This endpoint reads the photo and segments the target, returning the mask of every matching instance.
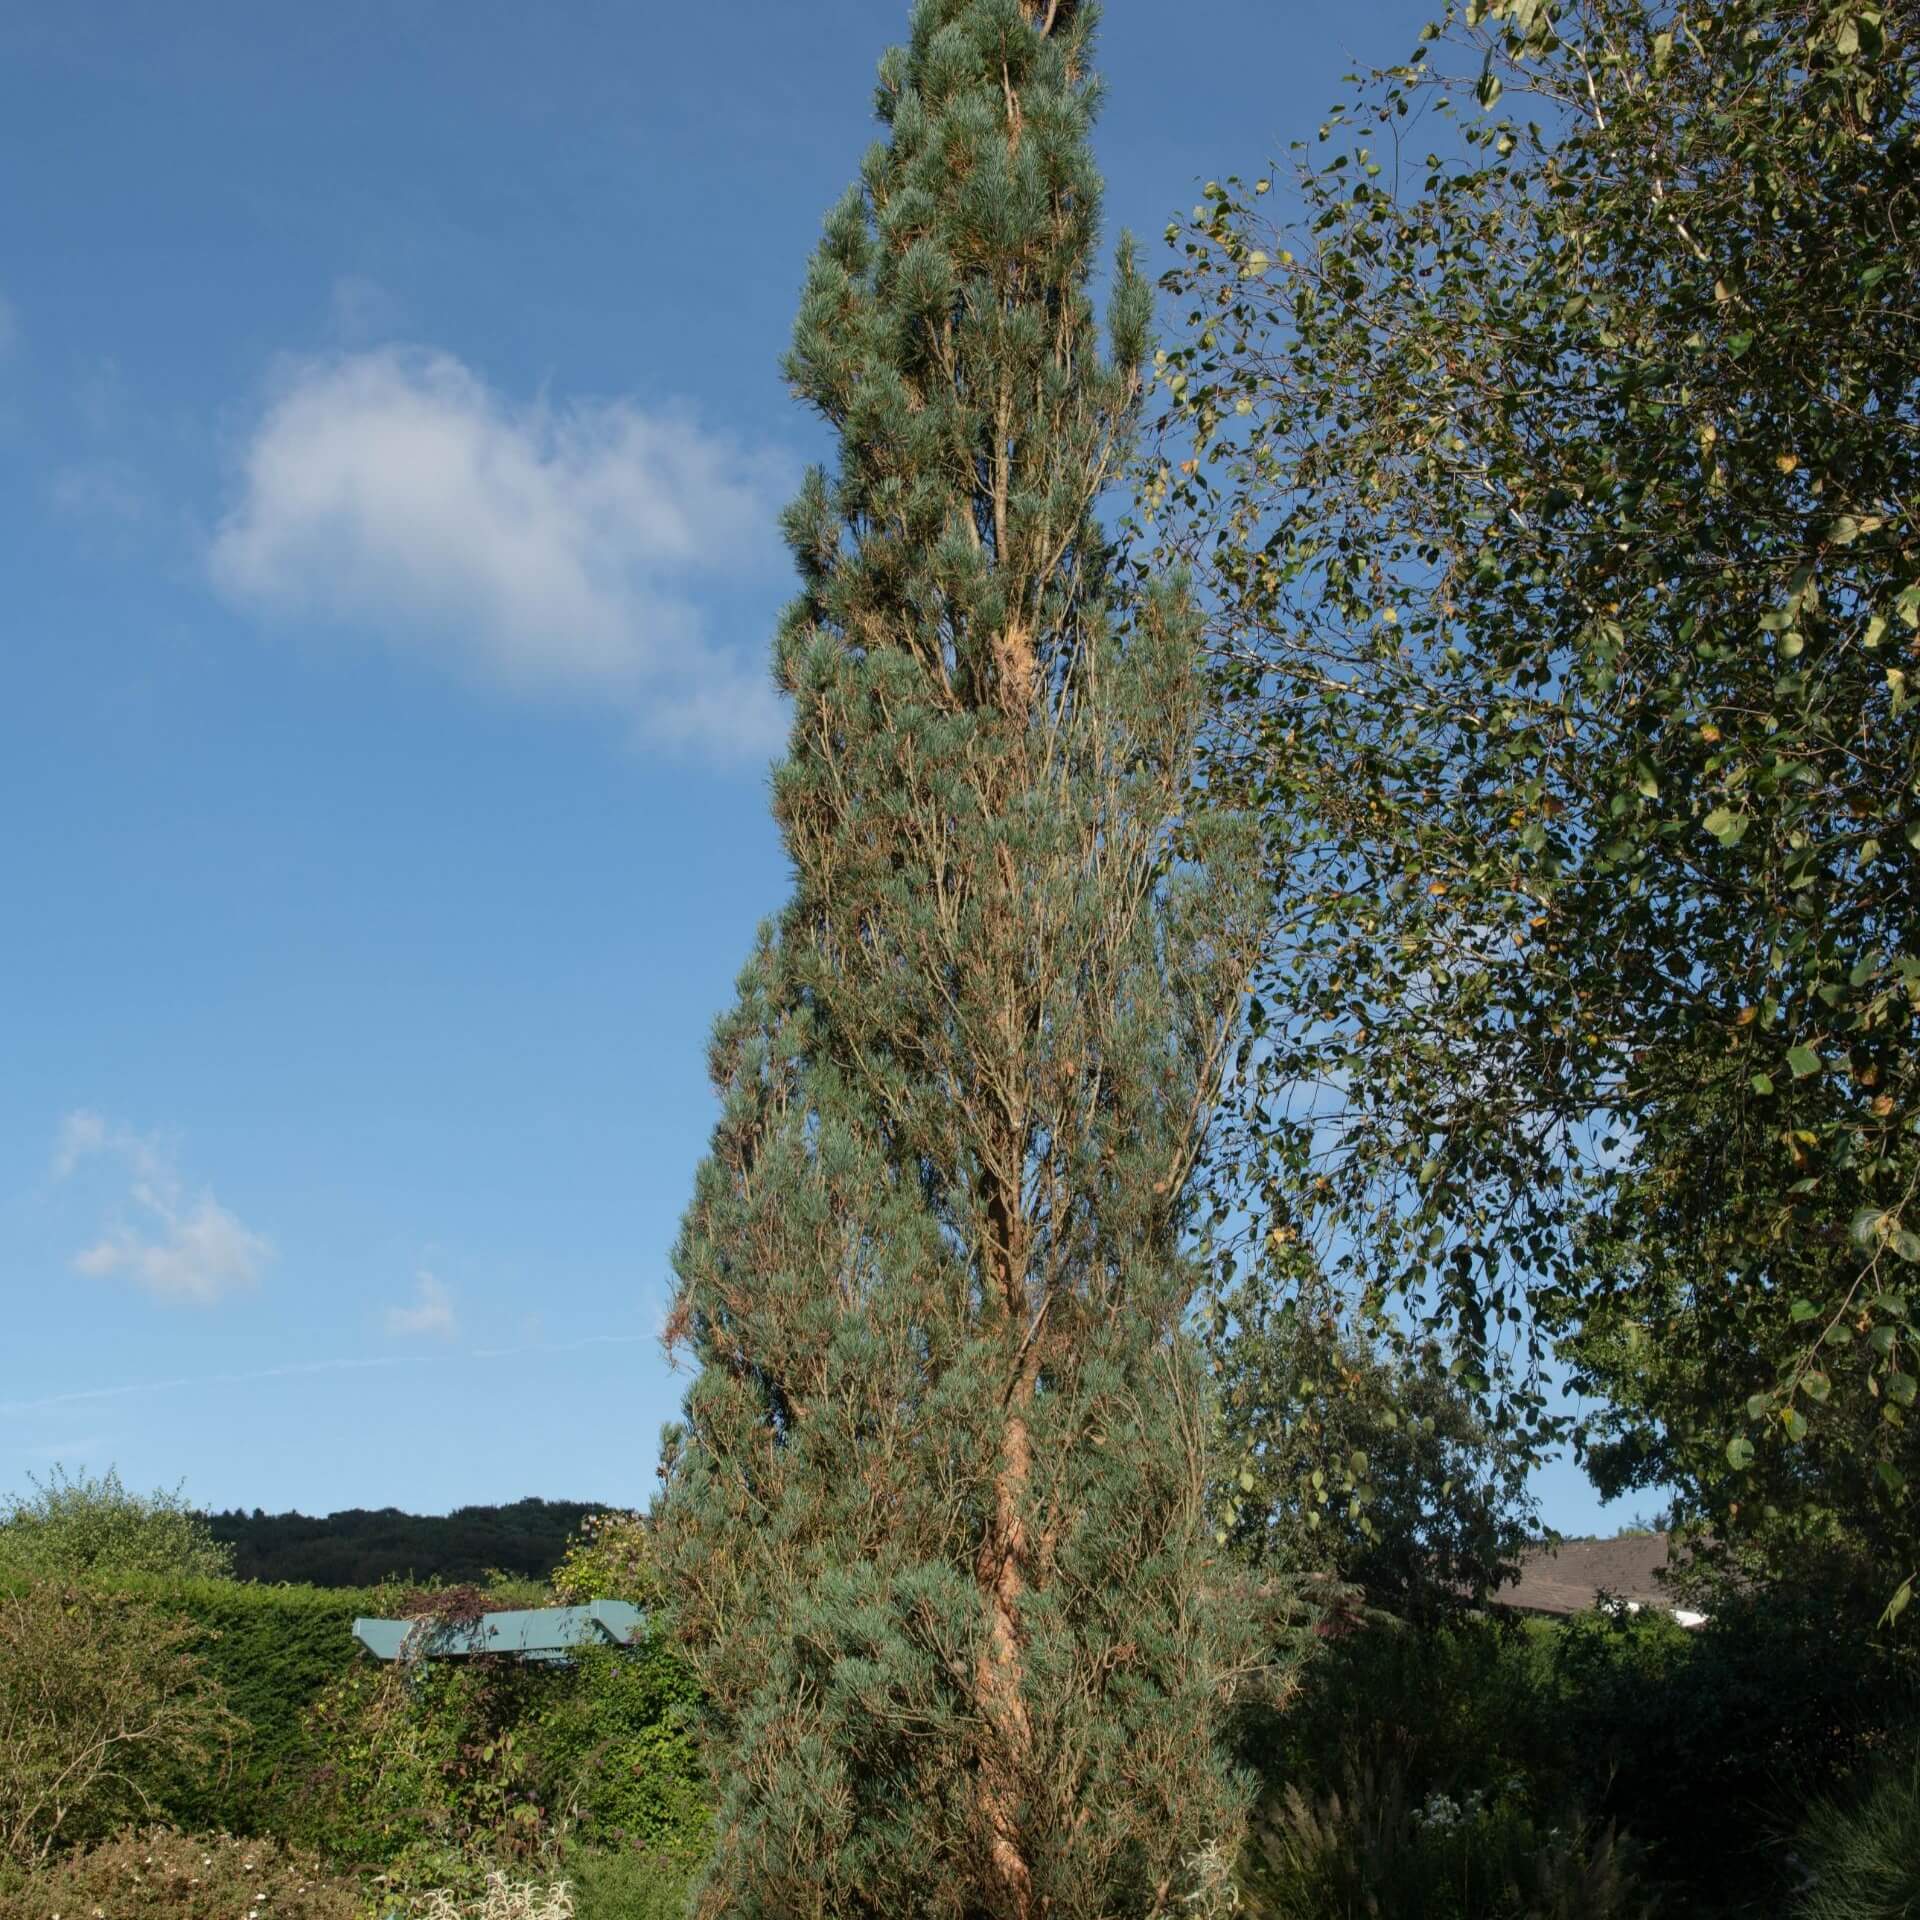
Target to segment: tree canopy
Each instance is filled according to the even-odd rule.
[[[1911,1491],[1920,1210],[1920,664],[1920,335],[1915,24],[1909,11],[1834,0],[1473,0],[1397,68],[1359,85],[1278,177],[1210,182],[1169,279],[1185,329],[1161,361],[1169,418],[1146,498],[1171,552],[1203,570],[1227,707],[1206,773],[1210,793],[1263,815],[1276,909],[1217,1173],[1221,1223],[1299,1229],[1354,1288],[1387,1288],[1447,1336],[1470,1382],[1555,1340],[1582,1385],[1613,1397],[1584,1439],[1609,1488],[1672,1483],[1722,1538],[1851,1533],[1892,1587],[1920,1560]],[[1550,1430],[1537,1373],[1522,1364],[1502,1407],[1537,1436]]]

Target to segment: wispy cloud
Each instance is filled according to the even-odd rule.
[[[33,1416],[68,1408],[141,1396],[365,1371],[456,1365],[471,1362],[570,1354],[597,1348],[652,1344],[655,1336],[643,1333],[608,1333],[559,1342],[534,1342],[478,1349],[434,1359],[426,1355],[383,1355],[280,1364],[256,1369],[196,1375],[180,1375],[70,1390],[28,1399],[0,1401],[0,1417],[15,1418]]]
[[[200,1375],[176,1376],[66,1391],[34,1398],[0,1402],[0,1417],[30,1416],[69,1407],[182,1390],[195,1390],[345,1372],[380,1370],[406,1365],[400,1358],[385,1356],[286,1364],[257,1369]]]
[[[147,491],[136,469],[125,459],[105,458],[73,462],[56,470],[49,483],[49,496],[58,510],[78,517],[133,522],[144,518],[148,503]]]
[[[403,326],[405,317],[402,305],[384,286],[360,274],[345,274],[335,278],[329,295],[329,321],[334,338],[349,346],[361,346],[395,335]]]
[[[243,448],[237,497],[208,554],[213,585],[232,602],[273,615],[342,623],[432,651],[464,674],[510,688],[613,700],[634,714],[651,738],[725,756],[759,755],[777,740],[782,724],[758,643],[740,652],[713,645],[691,594],[700,582],[731,583],[769,553],[775,505],[788,484],[785,462],[626,399],[560,405],[511,402],[446,352],[388,347],[293,363]]]
[[[385,1317],[388,1333],[402,1337],[434,1336],[451,1339],[456,1329],[456,1317],[450,1292],[445,1284],[429,1271],[421,1270],[416,1276],[415,1300],[410,1304],[390,1307]]]
[[[83,1461],[105,1450],[108,1436],[95,1434],[83,1438],[37,1443],[21,1449],[27,1457],[65,1464]]]
[[[92,1109],[75,1109],[64,1116],[57,1131],[51,1166],[54,1179],[64,1179],[71,1175],[83,1160],[107,1150],[112,1135],[104,1116]]]
[[[123,1166],[130,1180],[124,1203],[135,1217],[110,1224],[100,1237],[73,1256],[74,1270],[95,1279],[124,1275],[163,1303],[205,1306],[256,1284],[273,1254],[268,1240],[248,1228],[208,1190],[188,1196],[165,1146],[156,1139],[113,1124],[95,1110],[78,1109],[65,1116],[56,1135],[51,1167],[56,1179],[67,1179],[86,1161],[105,1155]]]

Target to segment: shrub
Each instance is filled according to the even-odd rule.
[[[1555,1769],[1565,1764],[1565,1749],[1550,1721],[1543,1637],[1507,1620],[1466,1616],[1424,1629],[1372,1622],[1329,1641],[1306,1668],[1296,1708],[1273,1723],[1273,1738],[1247,1755],[1269,1779],[1332,1789],[1360,1770],[1403,1779],[1414,1794],[1493,1790],[1515,1775],[1540,1776],[1548,1800],[1558,1800],[1566,1790]]]
[[[546,1884],[536,1881],[517,1882],[498,1872],[489,1874],[480,1895],[468,1899],[449,1889],[434,1889],[412,1901],[411,1911],[421,1920],[574,1920],[575,1911],[570,1888],[565,1881]]]
[[[545,1786],[546,1802],[591,1840],[678,1855],[704,1847],[710,1819],[710,1801],[696,1746],[693,1722],[699,1706],[698,1685],[674,1645],[661,1634],[646,1634],[632,1647],[585,1649],[565,1673],[548,1675],[535,1698],[536,1716],[526,1730],[529,1752]]]
[[[1629,1920],[1648,1911],[1635,1874],[1632,1850],[1609,1829],[1572,1820],[1546,1830],[1514,1799],[1433,1793],[1423,1801],[1411,1800],[1398,1773],[1352,1775],[1346,1790],[1311,1799],[1289,1786],[1256,1817],[1245,1880],[1250,1912],[1264,1920],[1532,1920]]]
[[[432,1662],[419,1666],[384,1666],[361,1659],[329,1685],[312,1705],[307,1732],[313,1759],[296,1819],[299,1836],[341,1860],[395,1865],[410,1879],[441,1856],[477,1849],[522,1856],[537,1849],[550,1824],[533,1791],[523,1744],[514,1733],[516,1682],[545,1677],[510,1671],[501,1662]]]
[[[217,1682],[192,1650],[194,1631],[186,1622],[139,1603],[42,1581],[0,1593],[0,1857],[19,1863],[43,1860],[57,1844],[97,1836],[127,1817],[148,1815],[170,1783],[204,1777],[226,1753],[240,1728]]]
[[[304,1839],[300,1807],[319,1756],[310,1727],[310,1709],[326,1688],[354,1666],[360,1655],[351,1630],[355,1616],[390,1611],[392,1595],[386,1591],[265,1587],[225,1580],[128,1576],[114,1581],[121,1594],[191,1623],[190,1648],[224,1689],[229,1705],[247,1725],[229,1768],[220,1773],[180,1777],[157,1802],[167,1822],[186,1831],[290,1832]]]
[[[1793,1910],[1800,1920],[1911,1920],[1920,1914],[1920,1761],[1910,1768],[1884,1773],[1855,1805],[1818,1801],[1800,1833],[1795,1849],[1811,1880]]]
[[[628,1848],[571,1852],[565,1862],[574,1893],[577,1920],[685,1920],[690,1910],[699,1863]]]
[[[1676,1890],[1689,1912],[1734,1911],[1755,1903],[1779,1907],[1780,1862],[1769,1829],[1793,1821],[1818,1794],[1849,1795],[1915,1711],[1912,1675],[1884,1658],[1874,1639],[1815,1592],[1780,1587],[1724,1598],[1708,1626],[1690,1633],[1654,1613],[1581,1616],[1547,1638],[1551,1725],[1562,1744],[1570,1793],[1617,1820],[1648,1846],[1650,1870]]]
[[[231,1573],[232,1550],[212,1536],[206,1516],[188,1505],[178,1489],[139,1495],[126,1490],[112,1469],[100,1478],[71,1477],[57,1465],[46,1483],[29,1479],[34,1492],[0,1507],[0,1573],[73,1581],[128,1574],[223,1578]]]
[[[551,1579],[555,1596],[569,1604],[581,1604],[598,1599],[619,1599],[647,1608],[658,1604],[660,1592],[647,1518],[639,1512],[613,1512],[585,1516]]]
[[[124,1832],[91,1848],[64,1857],[0,1892],[0,1920],[47,1920],[57,1916],[104,1915],[113,1920],[313,1920],[355,1920],[361,1906],[353,1884],[330,1876],[317,1858],[269,1841],[190,1837],[165,1829]]]

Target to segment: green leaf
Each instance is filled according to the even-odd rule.
[[[1746,1412],[1750,1419],[1759,1420],[1764,1418],[1772,1407],[1772,1395],[1765,1393],[1757,1393],[1749,1397],[1746,1406]]]
[[[1707,813],[1703,823],[1706,831],[1726,846],[1736,845],[1742,839],[1750,823],[1748,815],[1736,812],[1724,807],[1718,807]]]
[[[1871,1207],[1864,1207],[1856,1211],[1850,1226],[1850,1234],[1856,1245],[1864,1249],[1869,1249],[1879,1244],[1886,1236],[1888,1217],[1883,1210]]]
[[[1802,1414],[1795,1408],[1789,1407],[1783,1411],[1782,1424],[1788,1438],[1792,1442],[1797,1443],[1804,1438],[1808,1430],[1808,1423]]]
[[[1831,1380],[1826,1372],[1817,1368],[1807,1370],[1801,1377],[1800,1386],[1807,1396],[1817,1404],[1826,1404],[1831,1394]]]
[[[1750,1083],[1753,1092],[1762,1096],[1771,1095],[1776,1089],[1771,1077],[1764,1072],[1756,1072],[1751,1078]]]
[[[1885,1376],[1885,1386],[1888,1397],[1895,1405],[1903,1407],[1912,1405],[1920,1385],[1914,1377],[1902,1371],[1897,1370]]]
[[[1817,1317],[1818,1310],[1812,1302],[1804,1298],[1799,1298],[1793,1302],[1790,1311],[1790,1321],[1794,1324],[1800,1324]]]
[[[1884,1628],[1894,1624],[1912,1600],[1913,1592],[1913,1579],[1910,1575],[1898,1588],[1890,1599],[1878,1624]]]
[[[1888,1245],[1899,1258],[1911,1264],[1920,1264],[1920,1234],[1905,1228],[1897,1228],[1888,1237]]]
[[[1738,1436],[1727,1443],[1726,1457],[1730,1465],[1737,1471],[1745,1471],[1752,1466],[1755,1456],[1755,1450],[1751,1441],[1743,1436]]]
[[[1817,1051],[1805,1045],[1799,1045],[1789,1050],[1786,1057],[1787,1063],[1796,1079],[1803,1079],[1819,1072],[1823,1063]]]

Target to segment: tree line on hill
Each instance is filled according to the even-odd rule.
[[[392,1508],[339,1510],[322,1516],[230,1509],[207,1516],[211,1537],[231,1550],[233,1576],[242,1580],[302,1584],[325,1588],[367,1587],[394,1580],[452,1584],[483,1582],[498,1574],[542,1583],[550,1578],[589,1515],[603,1511],[606,1504],[527,1497],[503,1505],[463,1505],[443,1515],[419,1515]]]

